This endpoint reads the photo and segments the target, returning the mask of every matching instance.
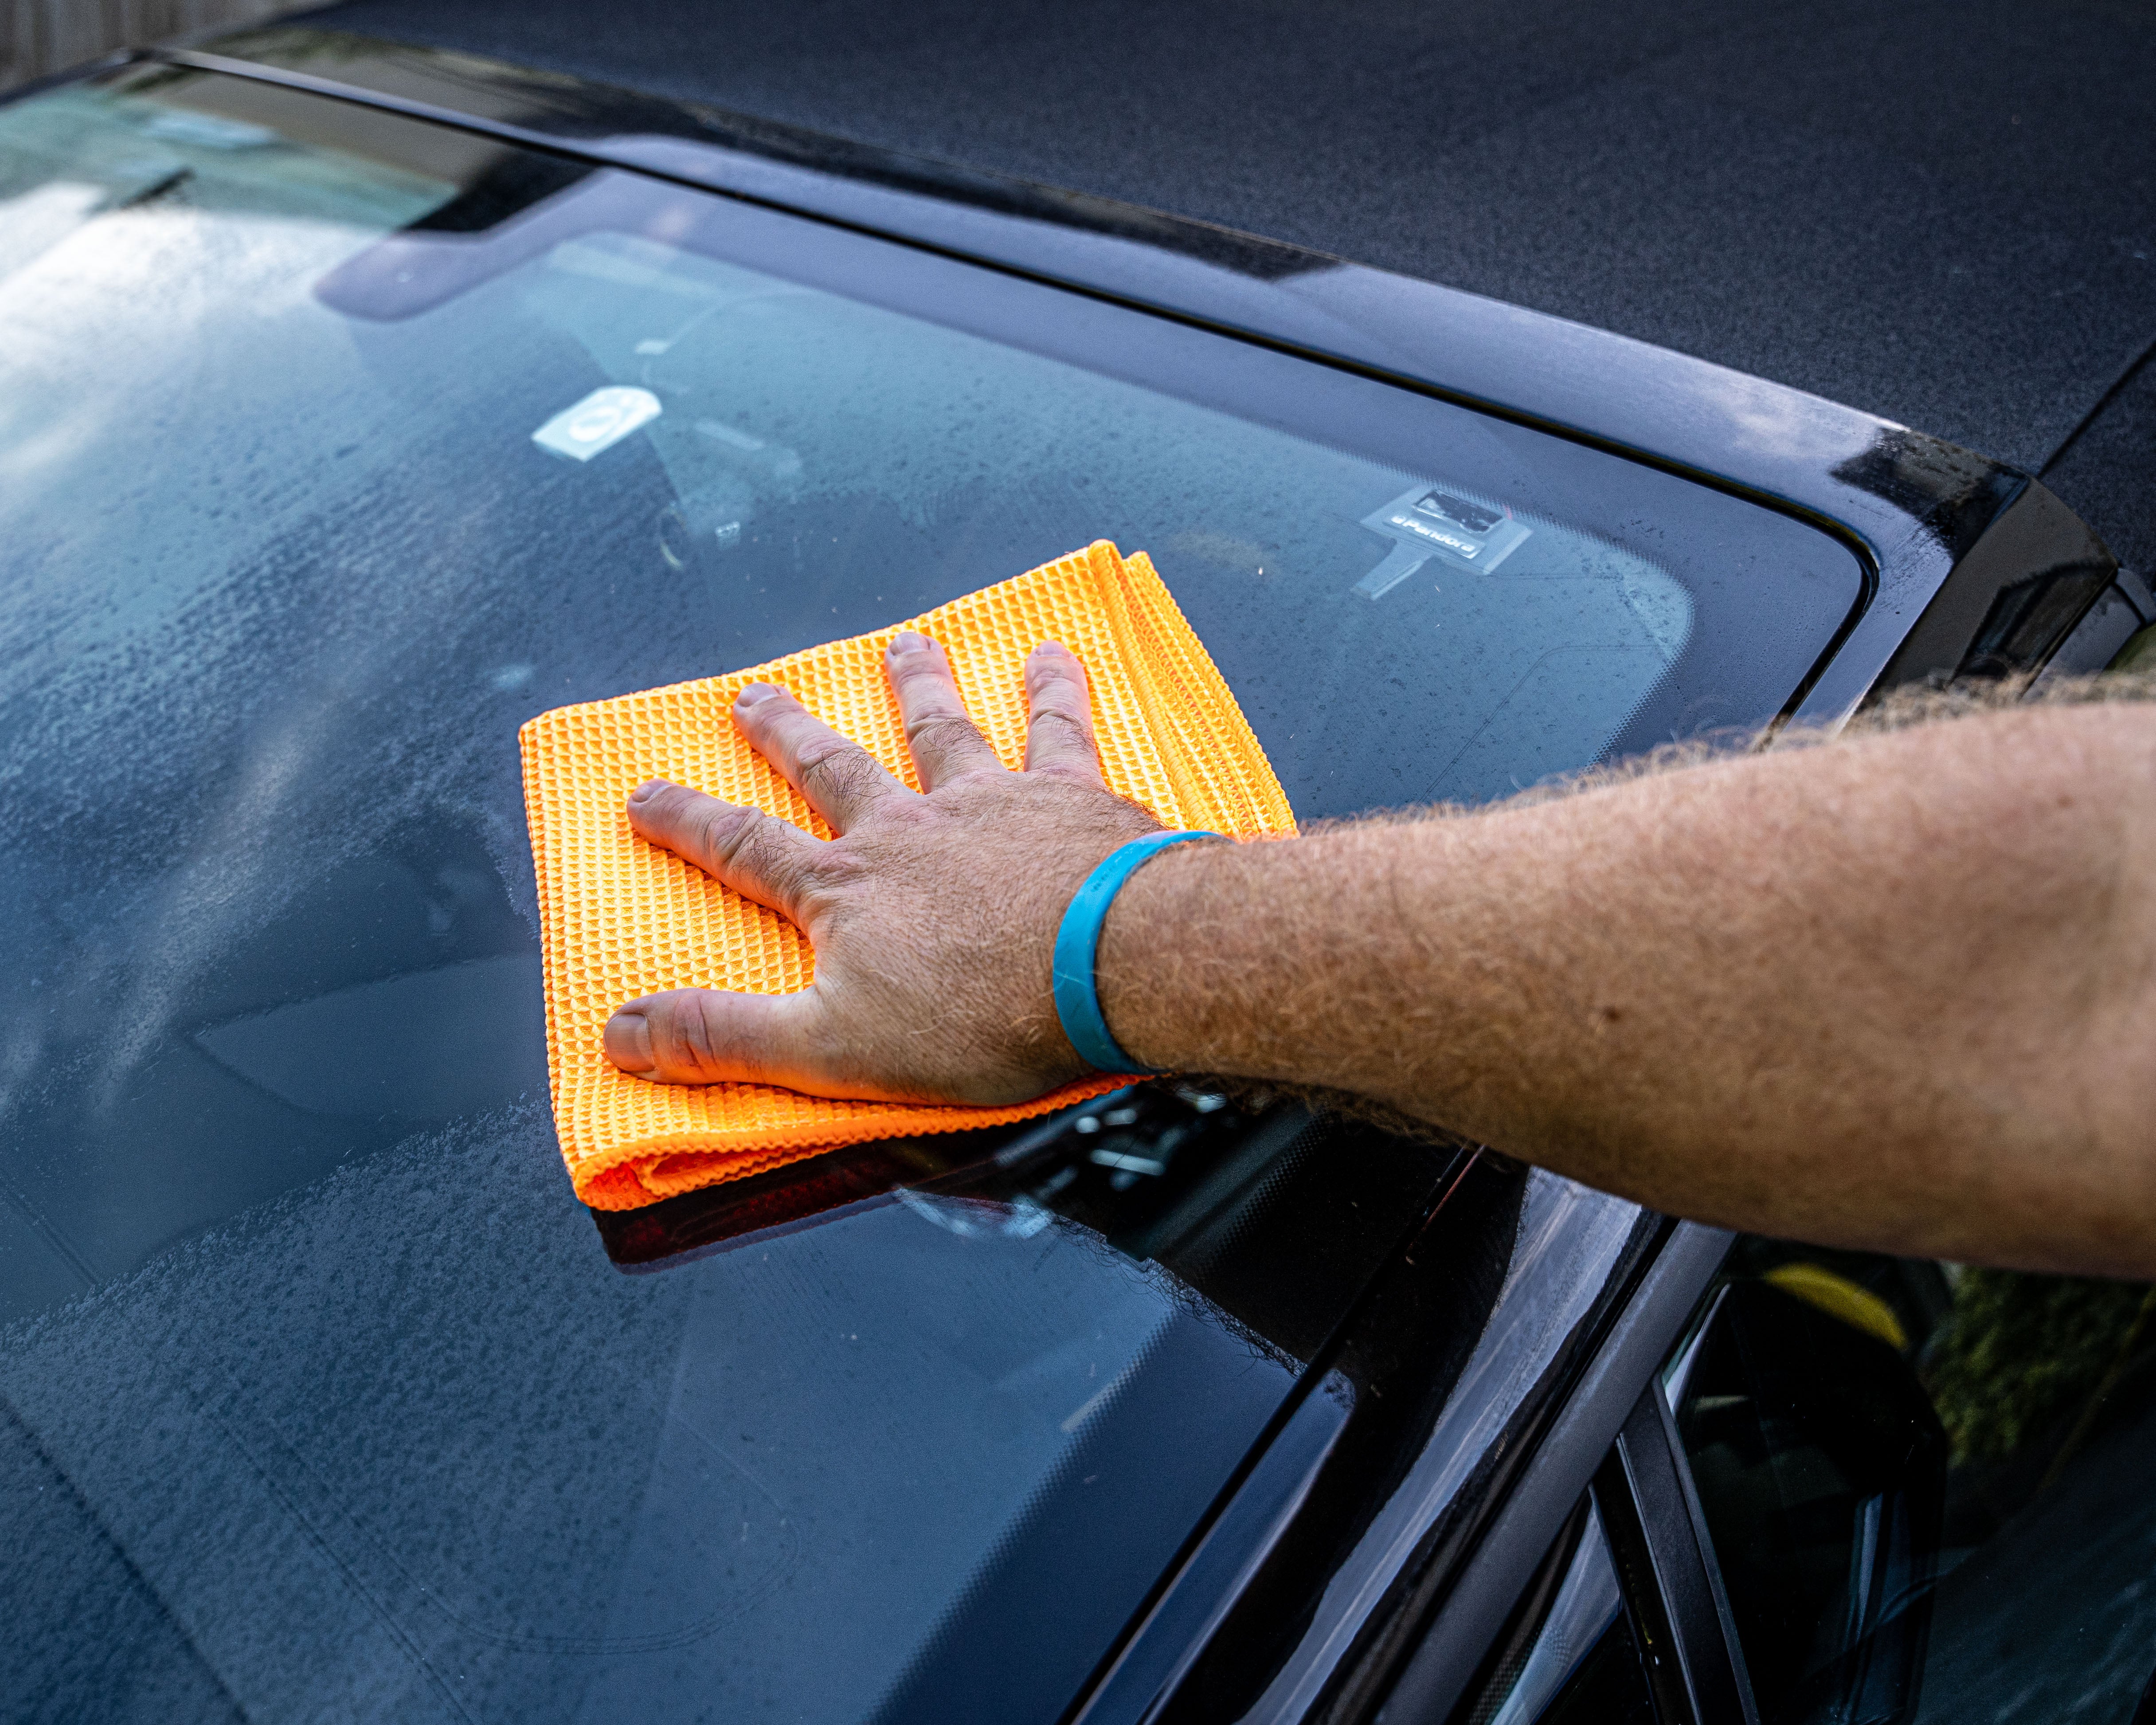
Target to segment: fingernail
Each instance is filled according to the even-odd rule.
[[[1032,650],[1033,655],[1037,655],[1060,649],[1060,644],[1053,641],[1045,640],[1039,643]]]
[[[932,644],[925,635],[910,629],[900,631],[887,650],[891,656],[907,655],[926,650]]]
[[[668,782],[662,779],[654,779],[640,784],[630,793],[628,799],[630,803],[641,803],[668,786]]]
[[[761,682],[753,682],[744,686],[736,697],[733,705],[737,707],[748,707],[759,704],[783,692],[774,685]]]
[[[606,1056],[616,1067],[633,1076],[644,1076],[654,1070],[649,1029],[641,1008],[626,1007],[612,1014],[603,1029],[603,1045]]]

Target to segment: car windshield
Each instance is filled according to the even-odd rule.
[[[541,709],[729,669],[908,616],[1105,536],[1151,555],[1229,680],[1302,819],[1435,799],[1481,801],[1622,750],[1780,711],[1861,599],[1864,572],[1837,541],[1748,501],[1427,395],[875,237],[270,85],[165,68],[116,74],[0,107],[0,702],[8,1013],[0,1065],[0,1499],[24,1683],[74,1717],[960,1717],[951,1686],[988,1669],[1001,1720],[1055,1717],[1272,1421],[1322,1385],[1326,1341],[1438,1189],[1443,1155],[1271,1102],[1158,1085],[966,1151],[900,1148],[876,1201],[766,1205],[601,1235],[569,1193],[547,1114],[534,891],[514,733]]]

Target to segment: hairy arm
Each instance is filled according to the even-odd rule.
[[[1137,1059],[1348,1089],[1666,1211],[1820,1242],[2051,1269],[2156,1274],[2156,714],[2095,706],[2020,711],[1681,770],[1556,801],[1465,818],[1348,828],[1279,846],[1177,848],[1133,877],[1104,930],[1100,978],[1108,1019]]]
[[[1139,870],[1115,902],[1100,944],[1098,990],[1117,1040],[1147,1065],[1347,1091],[1670,1212],[1784,1236],[2036,1268],[2156,1276],[2156,713],[2115,706],[2014,711],[1820,747],[1753,755],[1486,814],[1363,823],[1281,842],[1174,846]],[[906,642],[889,662],[927,795],[912,793],[779,691],[745,692],[735,719],[842,834],[832,842],[677,786],[646,787],[630,804],[639,829],[803,924],[818,952],[815,986],[783,998],[683,991],[628,1004],[608,1027],[608,1053],[626,1070],[670,1082],[752,1077],[824,1094],[1007,1101],[1034,1095],[1085,1070],[1056,1024],[1048,964],[1055,926],[1077,883],[1111,850],[1156,823],[1102,788],[1092,752],[1082,670],[1060,648],[1037,651],[1025,670],[1034,715],[1028,772],[1005,773],[963,716],[939,649]]]

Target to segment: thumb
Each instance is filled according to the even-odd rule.
[[[809,1022],[818,1005],[811,989],[769,996],[686,988],[630,1000],[617,1009],[604,1027],[604,1050],[610,1062],[631,1076],[667,1083],[699,1086],[725,1081],[765,1083],[805,1089],[816,1076],[817,1060]]]

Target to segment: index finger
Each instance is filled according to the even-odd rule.
[[[914,794],[861,747],[815,717],[793,696],[773,685],[752,682],[740,691],[732,706],[732,719],[752,743],[823,817],[834,833],[843,834],[859,824],[880,801]]]

